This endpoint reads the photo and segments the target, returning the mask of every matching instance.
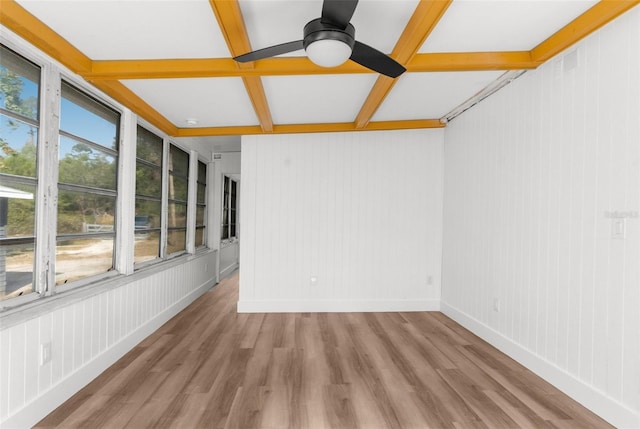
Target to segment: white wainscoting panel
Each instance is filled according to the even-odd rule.
[[[241,222],[242,226],[242,243],[240,247],[240,292],[239,311],[389,311],[438,309],[440,294],[443,130],[412,130],[408,131],[252,136],[244,136],[242,143]]]
[[[529,360],[552,382],[571,391],[572,396],[619,427],[640,427],[640,218],[640,10],[638,6],[568,50],[525,75],[452,121],[445,130],[445,151],[443,278],[443,311],[476,332],[513,351]],[[624,222],[625,238],[612,238],[615,222]]]
[[[238,268],[239,258],[239,242],[234,242],[232,243],[221,244],[220,253],[220,271],[219,269],[220,277],[222,278],[226,277]]]
[[[207,290],[213,286],[215,277],[216,252],[212,251],[181,259],[182,263],[170,263],[125,277],[103,282],[100,289],[66,292],[77,296],[65,304],[51,303],[51,311],[41,310],[33,317],[18,323],[4,323],[0,332],[0,428],[20,428],[31,427],[111,365],[143,339],[154,331]],[[51,343],[51,361],[40,366],[40,344]],[[15,319],[16,314],[8,316]]]

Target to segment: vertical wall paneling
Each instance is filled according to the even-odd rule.
[[[53,315],[49,313],[44,315],[38,320],[39,324],[38,331],[38,339],[36,345],[38,349],[35,354],[36,358],[39,360],[40,353],[39,346],[41,344],[52,344],[52,335]],[[37,394],[40,394],[46,390],[52,384],[52,378],[53,366],[50,362],[42,366],[38,360],[37,365],[38,389]]]
[[[38,378],[39,356],[39,320],[34,319],[25,324],[25,332],[24,365],[25,369],[24,378],[24,401],[28,402],[34,399],[38,395],[39,382]]]
[[[51,313],[52,317],[50,329],[51,329],[51,335],[52,357],[55,355],[56,359],[52,359],[50,367],[51,365],[52,374],[50,384],[41,384],[40,394],[44,393],[50,386],[55,385],[63,378],[64,352],[64,330],[59,328],[64,326],[64,313],[62,309],[57,309]]]
[[[241,158],[242,183],[241,181],[242,199],[240,202],[243,206],[252,207],[257,211],[256,194],[257,182],[256,178],[257,168],[257,150],[243,152]],[[255,264],[248,264],[242,266],[242,275],[244,282],[244,287],[239,289],[239,300],[244,301],[248,300],[255,295],[255,290],[254,286],[256,281],[255,274]],[[241,219],[243,237],[256,237],[256,231],[255,226],[258,212],[250,220],[246,217]],[[255,252],[254,248],[250,249],[248,244],[243,244],[239,250],[239,260],[242,261],[252,257]],[[291,271],[295,274],[300,267],[292,266]],[[299,236],[293,235],[294,240],[299,241]],[[297,223],[298,219],[293,221]],[[241,210],[244,212],[248,210]],[[251,241],[255,242],[255,239]]]
[[[640,205],[640,8],[635,8],[573,47],[525,75],[451,122],[445,130],[443,279],[442,310],[504,349],[613,423],[622,427],[640,427]],[[622,219],[626,229],[624,238],[612,238],[613,222]]]
[[[172,263],[119,279],[109,280],[102,290],[95,288],[82,299],[70,300],[68,304],[57,306],[50,311],[41,311],[33,317],[20,322],[7,323],[0,331],[0,427],[31,427],[157,328],[207,290],[214,284],[216,252],[206,252],[183,260],[181,264]],[[40,366],[41,344],[51,343],[51,361]]]
[[[438,309],[440,294],[443,130],[413,130],[411,131],[261,136],[243,136],[241,209],[242,239],[240,259],[240,311],[385,311]]]
[[[9,403],[9,385],[10,369],[11,333],[10,329],[0,330],[0,350],[7,350],[7,353],[0,353],[0,421],[4,420],[8,415]]]
[[[11,328],[10,337],[10,345],[9,349],[11,354],[7,360],[9,363],[9,375],[8,412],[19,407],[24,403],[25,395],[25,376],[26,368],[25,343],[27,338],[26,325],[27,324]]]

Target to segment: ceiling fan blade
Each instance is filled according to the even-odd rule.
[[[234,56],[234,60],[241,62],[248,62],[262,59],[271,57],[298,50],[304,49],[303,43],[302,39],[298,41],[295,41],[281,44],[257,50],[235,57]]]
[[[324,0],[321,17],[321,22],[324,24],[331,24],[342,29],[345,29],[349,23],[353,15],[359,0]]]
[[[395,78],[399,76],[406,71],[406,68],[387,55],[365,44],[356,41],[351,55],[350,59],[359,64],[372,70],[390,77]]]

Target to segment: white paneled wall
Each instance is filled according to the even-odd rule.
[[[240,292],[239,311],[381,311],[437,309],[440,295],[443,130],[413,130],[409,131],[256,136],[242,137],[241,217],[242,241],[240,248]]]
[[[640,218],[640,8],[636,8],[536,70],[530,72],[451,122],[445,130],[445,151],[443,278],[443,311],[501,347],[620,427],[640,427]],[[612,217],[624,218],[626,239],[612,239]]]
[[[43,308],[40,314],[20,323],[4,324],[0,333],[0,426],[4,428],[31,427],[128,351],[214,284],[216,252],[207,252],[197,256],[193,256],[151,271],[137,273],[127,278],[106,283],[103,290],[81,297],[63,306],[52,303],[53,308],[49,310]],[[40,365],[40,344],[51,344],[51,362]]]

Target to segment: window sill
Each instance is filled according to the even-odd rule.
[[[220,243],[221,248],[224,248],[234,244],[239,243],[240,240],[237,238],[234,238],[230,239],[222,240]]]
[[[166,270],[192,260],[200,258],[216,251],[211,249],[204,248],[193,254],[184,254],[176,257],[143,267],[129,275],[113,274],[105,278],[101,278],[93,282],[66,290],[50,296],[41,296],[21,305],[4,309],[0,315],[0,331],[54,311],[58,309],[87,299],[110,290],[118,288],[133,282],[139,281],[159,271]]]

